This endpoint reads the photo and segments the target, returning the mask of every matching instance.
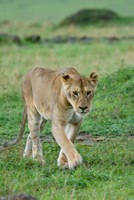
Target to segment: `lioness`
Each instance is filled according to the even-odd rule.
[[[25,105],[22,124],[20,134],[16,140],[12,142],[10,146],[15,143],[17,143],[22,136],[24,129],[25,123],[28,118],[28,125],[30,132],[27,139],[26,146],[24,152],[24,156],[31,156],[36,159],[43,163],[44,161],[41,146],[39,133],[42,128],[44,123],[48,120],[52,120],[52,131],[55,138],[58,144],[61,148],[58,159],[58,166],[67,167],[71,169],[82,163],[82,159],[80,155],[75,148],[73,143],[76,137],[81,125],[83,118],[89,113],[96,88],[98,81],[98,75],[94,72],[91,73],[88,78],[82,76],[73,68],[69,68],[62,70],[53,70],[42,68],[35,68],[27,73],[24,77],[22,83],[22,89]],[[4,145],[8,147],[8,144]]]

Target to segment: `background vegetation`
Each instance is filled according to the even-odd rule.
[[[0,21],[9,20],[7,21],[36,22],[43,21],[52,22],[56,22],[61,20],[68,15],[70,15],[81,9],[86,8],[103,8],[110,9],[115,11],[121,15],[126,16],[133,16],[133,12],[134,2],[133,0],[117,0],[119,1],[113,0],[100,0],[102,1],[94,0],[90,0],[90,2],[87,0],[80,1],[74,0],[38,0],[38,4],[36,0],[22,0],[24,1],[18,0],[11,0],[13,1],[7,0],[0,0],[0,5],[1,3],[0,10]]]
[[[13,43],[0,43],[0,143],[15,137],[19,130],[23,105],[20,88],[22,76],[31,68],[35,66],[42,66],[54,69],[73,66],[82,74],[86,76],[93,71],[98,72],[100,79],[93,105],[92,111],[82,124],[81,131],[90,135],[94,138],[103,136],[103,141],[90,145],[76,143],[77,148],[83,158],[83,164],[75,170],[72,171],[59,169],[56,164],[56,160],[59,152],[59,147],[54,143],[42,143],[43,151],[46,162],[46,166],[42,166],[30,159],[22,159],[22,155],[28,131],[27,127],[22,143],[15,147],[7,151],[0,154],[0,196],[17,193],[29,193],[41,200],[48,199],[60,200],[65,199],[95,199],[99,200],[104,199],[109,200],[130,200],[134,199],[133,187],[134,169],[133,165],[134,127],[134,40],[129,38],[134,36],[134,21],[132,20],[127,23],[114,22],[105,24],[90,25],[83,27],[79,26],[55,27],[65,17],[83,8],[108,8],[113,10],[124,16],[129,16],[133,17],[133,1],[105,1],[81,1],[49,1],[31,1],[4,1],[0,0],[0,32],[10,34],[18,35],[24,37],[31,35],[39,35],[45,38],[51,38],[59,36],[70,37],[82,37],[84,36],[93,37],[97,40],[91,42],[61,43],[45,43],[45,42],[34,44],[26,42],[22,45],[18,45]],[[50,135],[51,129],[51,123],[48,123],[45,129],[43,130],[42,135]],[[104,37],[127,37],[127,39],[115,40],[107,41]]]

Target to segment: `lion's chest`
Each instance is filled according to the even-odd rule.
[[[74,112],[70,112],[72,113],[67,114],[67,122],[70,123],[79,123],[83,118],[83,117],[79,115],[73,111]]]

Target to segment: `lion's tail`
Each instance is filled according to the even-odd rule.
[[[27,120],[27,115],[26,108],[25,106],[23,113],[23,115],[21,124],[20,131],[18,135],[14,140],[8,141],[1,145],[0,148],[0,152],[2,152],[7,149],[18,143],[22,138],[25,128],[25,127]]]

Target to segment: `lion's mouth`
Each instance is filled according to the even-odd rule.
[[[84,111],[83,113],[83,111],[81,112],[76,112],[76,114],[82,117],[84,117],[89,113]]]
[[[87,114],[87,112],[79,112],[79,114],[83,116]]]
[[[88,112],[86,111],[81,111],[80,113],[86,114]]]

